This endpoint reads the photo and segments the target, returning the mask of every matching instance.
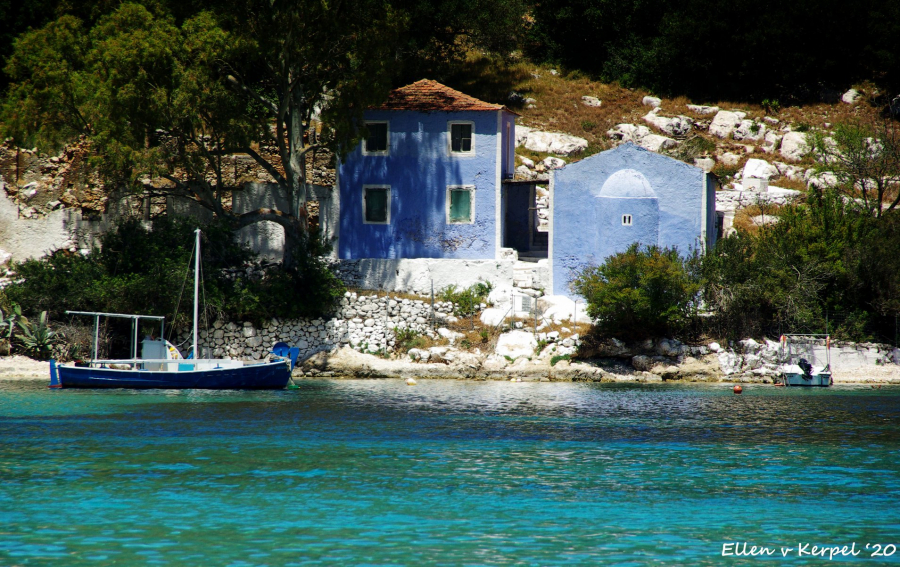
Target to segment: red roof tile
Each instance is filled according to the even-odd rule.
[[[391,91],[386,102],[375,109],[380,110],[410,110],[423,112],[442,111],[494,111],[506,108],[502,106],[485,102],[450,88],[435,81],[424,79],[408,85]]]

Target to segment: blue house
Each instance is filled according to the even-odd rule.
[[[549,255],[552,294],[574,296],[568,286],[573,276],[586,266],[602,264],[607,257],[624,250],[633,243],[677,248],[683,255],[714,245],[716,234],[715,193],[715,177],[698,168],[629,143],[592,156],[555,171],[550,184],[551,212]]]
[[[501,191],[504,179],[511,178],[514,170],[515,114],[502,106],[484,102],[430,80],[423,80],[392,91],[384,105],[365,112],[366,138],[337,165],[340,206],[339,259],[399,259],[406,258],[499,259],[502,240]]]

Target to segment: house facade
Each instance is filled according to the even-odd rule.
[[[515,114],[502,106],[486,103],[430,80],[422,80],[393,91],[382,106],[367,111],[364,116],[367,135],[337,166],[340,207],[338,257],[342,259],[384,259],[429,258],[468,260],[487,260],[501,257],[501,188],[504,179],[512,177],[514,166]]]
[[[551,288],[554,295],[574,296],[568,286],[575,275],[586,266],[602,264],[607,257],[626,250],[632,243],[677,248],[682,255],[703,251],[715,244],[716,235],[715,178],[699,168],[628,143],[592,156],[553,172],[550,185],[551,209],[549,248]]]

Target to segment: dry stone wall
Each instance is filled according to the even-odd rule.
[[[437,326],[452,321],[454,305],[449,302],[435,302],[434,312],[429,301],[404,298],[381,297],[347,292],[333,318],[290,320],[271,319],[266,325],[256,326],[248,322],[239,323],[217,320],[209,330],[201,330],[198,338],[203,355],[218,358],[257,360],[264,358],[278,341],[300,349],[300,360],[305,359],[318,352],[348,346],[360,352],[378,353],[390,350],[395,344],[395,329],[411,329],[434,338],[438,335],[432,328],[432,319]],[[179,343],[186,352],[191,339],[189,330],[179,334]]]

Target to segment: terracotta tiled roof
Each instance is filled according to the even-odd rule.
[[[424,79],[409,85],[395,89],[389,95],[387,101],[375,109],[382,110],[410,110],[423,112],[442,111],[494,111],[504,109],[503,105],[490,104],[450,88],[435,81]]]

